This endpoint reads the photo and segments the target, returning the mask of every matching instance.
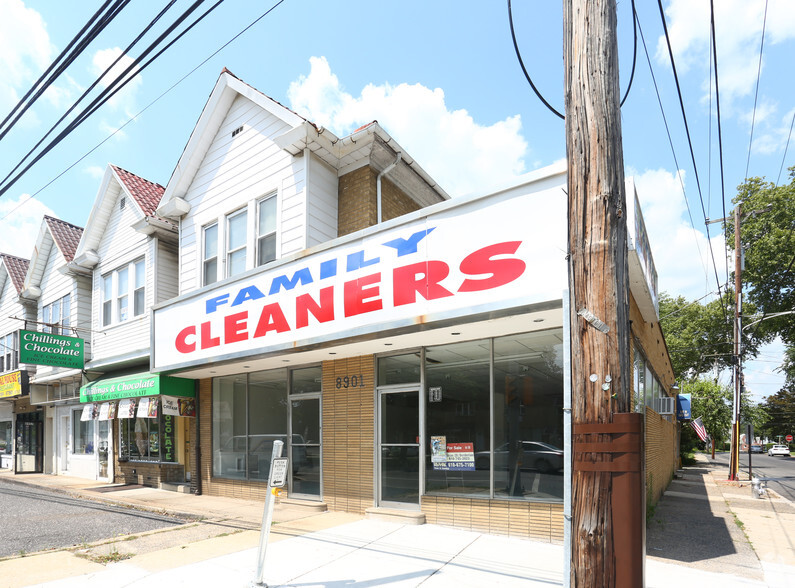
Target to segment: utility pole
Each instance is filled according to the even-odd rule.
[[[733,359],[734,392],[733,403],[730,466],[728,480],[733,481],[738,480],[739,466],[739,444],[740,424],[739,420],[742,378],[741,359],[741,337],[742,331],[741,324],[742,316],[741,312],[742,308],[742,254],[740,232],[742,202],[738,202],[734,210],[735,263],[735,285],[734,334]]]
[[[573,451],[572,459],[571,586],[630,587],[644,586],[645,530],[645,487],[643,459],[643,415],[632,411],[630,355],[626,207],[619,98],[615,0],[564,0],[564,52],[567,160],[568,164],[569,274],[571,326]]]

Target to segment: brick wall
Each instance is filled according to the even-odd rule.
[[[323,390],[322,406],[323,480],[323,499],[330,510],[343,511],[364,514],[365,509],[374,506],[374,374],[375,358],[371,355],[322,362]],[[336,379],[354,375],[363,376],[365,386],[336,388]]]
[[[377,172],[367,165],[343,176],[339,180],[338,227],[338,236],[342,236],[377,224]],[[419,205],[410,198],[385,177],[382,180],[382,212],[383,220],[389,220],[419,209]]]
[[[669,484],[676,468],[677,459],[675,442],[677,431],[677,425],[667,420],[647,406],[645,418],[645,425],[646,431],[645,440],[647,507],[655,505]]]
[[[563,504],[462,498],[458,497],[423,496],[421,508],[426,517],[428,523],[450,526],[474,531],[528,538],[549,543],[561,544],[563,540]]]

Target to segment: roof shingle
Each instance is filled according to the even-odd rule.
[[[111,167],[129,192],[136,201],[146,216],[156,216],[155,212],[162,198],[165,188],[159,184],[152,182],[134,174],[115,165],[111,164]]]
[[[4,263],[13,284],[18,294],[22,293],[24,281],[29,267],[29,260],[13,256],[8,254],[0,253],[0,258]]]
[[[56,218],[45,215],[44,218],[47,223],[54,240],[67,262],[73,261],[74,255],[83,232],[83,228],[71,224]]]

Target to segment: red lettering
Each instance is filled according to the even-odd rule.
[[[254,334],[255,338],[264,336],[270,331],[275,331],[279,333],[289,331],[290,328],[285,316],[278,303],[274,303],[263,307],[261,315]]]
[[[296,328],[300,328],[308,326],[309,322],[308,316],[310,312],[321,323],[330,321],[334,319],[333,285],[320,290],[319,294],[320,298],[320,305],[308,294],[301,295],[296,298]]]
[[[492,289],[508,283],[519,277],[525,271],[526,265],[524,261],[515,258],[505,259],[491,259],[497,255],[509,255],[514,254],[520,245],[522,241],[511,241],[487,246],[472,253],[462,260],[460,268],[463,273],[470,275],[489,275],[489,277],[478,279],[465,279],[458,292],[472,292]]]
[[[242,341],[248,339],[248,334],[246,330],[248,313],[247,310],[239,313],[234,314],[224,317],[224,338],[226,344]]]
[[[421,262],[393,269],[393,284],[394,306],[415,303],[417,292],[427,300],[431,300],[450,296],[454,294],[439,284],[444,279],[449,275],[449,265],[443,261],[434,260],[426,262]]]
[[[357,315],[382,309],[382,301],[375,297],[379,296],[379,291],[380,273],[377,273],[344,283],[344,313],[346,317]]]
[[[220,344],[220,337],[212,337],[211,328],[211,322],[203,322],[200,326],[201,338],[201,349],[205,349],[221,345]]]
[[[196,347],[195,341],[191,343],[187,343],[187,337],[191,335],[196,336],[196,330],[195,326],[189,326],[178,333],[175,344],[177,350],[182,353],[190,353],[195,351]]]

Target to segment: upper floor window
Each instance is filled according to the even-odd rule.
[[[16,369],[18,364],[17,361],[17,333],[16,332],[0,337],[0,373]]]
[[[226,273],[227,277],[241,273],[246,270],[247,213],[247,209],[243,209],[227,216],[226,224],[227,262],[227,269]]]
[[[208,285],[217,281],[218,277],[218,223],[214,223],[203,228],[203,249],[202,264],[203,280],[202,285]]]
[[[258,209],[257,246],[257,265],[262,265],[276,259],[276,225],[277,199],[275,193],[258,202]]]
[[[130,263],[102,277],[102,322],[103,326],[126,321],[131,317],[143,315],[145,311],[145,286],[146,282],[145,267],[145,261],[141,259]]]
[[[43,332],[57,334],[67,333],[70,325],[70,315],[71,311],[70,302],[70,295],[68,294],[63,297],[43,306],[41,319],[44,324],[43,328]]]

